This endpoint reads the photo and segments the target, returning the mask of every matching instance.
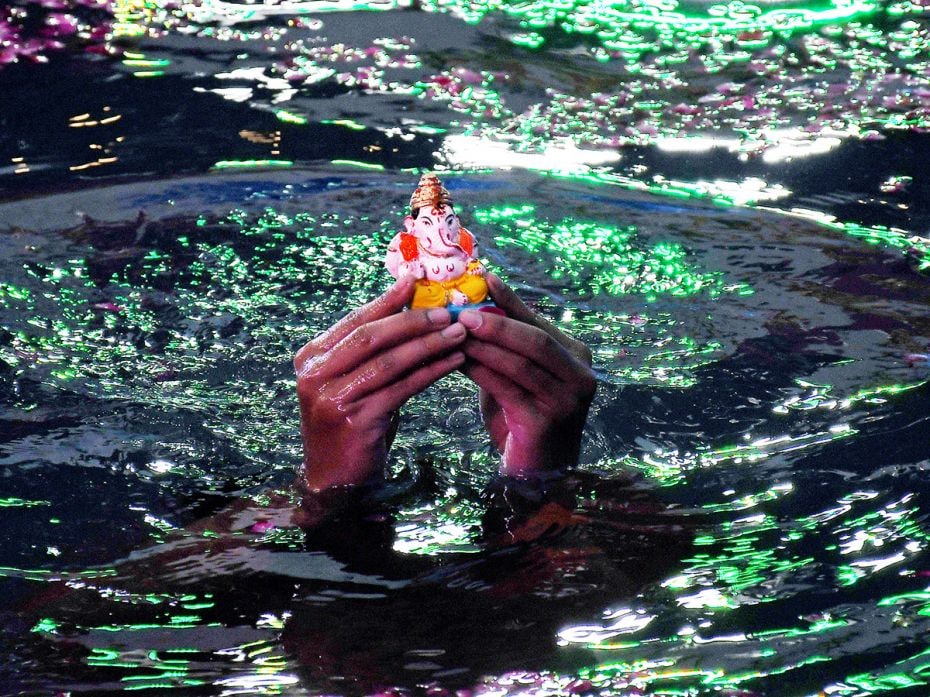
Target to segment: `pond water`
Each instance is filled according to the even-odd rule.
[[[395,695],[920,696],[930,691],[929,469],[930,195],[925,163],[930,150],[930,31],[923,2],[484,2],[46,0],[6,3],[0,11],[0,586],[0,694]],[[469,380],[453,374],[406,406],[386,487],[364,501],[334,501],[336,516],[298,528],[291,482],[301,456],[291,356],[304,342],[390,283],[381,261],[420,171],[439,170],[486,261],[534,307],[592,348],[599,385],[577,471],[537,485],[499,480]]]

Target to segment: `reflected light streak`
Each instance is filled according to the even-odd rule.
[[[922,387],[927,384],[927,379],[908,384],[896,384],[862,389],[848,397],[840,398],[831,396],[833,387],[827,384],[819,385],[798,379],[795,384],[808,390],[808,395],[794,395],[772,408],[774,412],[780,414],[787,414],[790,410],[805,411],[816,409],[828,410],[847,409],[859,403],[876,404],[882,404],[886,402],[885,396],[893,396]]]
[[[671,195],[680,192],[740,207],[748,207],[762,201],[773,201],[790,196],[792,191],[780,185],[770,185],[762,179],[755,177],[750,177],[740,181],[733,181],[718,179],[711,181],[699,180],[692,182],[669,180],[661,176],[653,177],[653,192]]]
[[[649,625],[657,617],[640,610],[635,610],[628,608],[624,608],[604,614],[606,619],[612,621],[602,625],[578,625],[562,629],[558,633],[558,643],[563,646],[571,644],[597,645],[621,635],[630,634],[640,631]]]
[[[216,74],[215,77],[222,80],[234,80],[253,81],[258,83],[270,90],[291,90],[291,82],[282,78],[276,78],[266,75],[266,68],[262,66],[247,68],[241,68],[226,72]]]
[[[672,153],[705,153],[717,148],[732,152],[740,152],[740,140],[734,137],[726,137],[715,135],[689,135],[687,136],[659,136],[655,139],[655,143],[659,150]]]
[[[773,486],[767,490],[757,494],[748,494],[732,501],[720,503],[713,503],[703,504],[702,508],[706,510],[715,512],[732,511],[740,511],[755,507],[762,503],[775,500],[794,491],[794,485],[789,482],[784,482]]]
[[[833,129],[825,129],[814,135],[800,128],[763,130],[758,137],[768,144],[762,155],[763,160],[770,164],[806,157],[823,154],[839,146],[843,139],[858,135],[859,129],[852,126],[848,131],[840,131]],[[718,148],[736,154],[744,153],[746,145],[744,141],[736,137],[726,137],[715,135],[688,135],[686,136],[660,136],[654,139],[656,146],[662,151],[674,153],[705,153]]]
[[[305,116],[284,110],[279,110],[275,112],[275,116],[282,122],[300,125],[305,125],[309,123],[309,119]]]
[[[0,497],[0,508],[25,508],[41,506],[47,506],[51,505],[51,502],[46,500],[28,500],[15,497]]]
[[[785,209],[759,203],[762,199],[752,196],[746,197],[739,203],[731,199],[722,191],[699,187],[694,183],[673,181],[660,178],[651,183],[642,181],[636,178],[603,170],[592,170],[569,173],[543,170],[544,175],[586,182],[593,185],[617,186],[623,189],[679,198],[706,198],[718,204],[751,207],[778,215],[801,218],[873,244],[879,244],[898,249],[917,259],[919,271],[930,269],[930,238],[910,233],[906,230],[878,225],[868,226],[840,221],[833,215],[819,211],[797,207]],[[780,196],[780,187],[776,186],[763,191]]]
[[[273,675],[257,674],[251,675],[239,676],[217,680],[213,684],[224,689],[219,694],[223,696],[242,695],[281,695],[280,689],[290,686],[298,685],[300,681],[298,677],[291,675]]]
[[[766,163],[772,164],[805,157],[824,154],[838,147],[842,141],[840,137],[830,137],[819,135],[816,139],[804,138],[787,138],[778,141],[778,145],[764,152],[763,159]]]
[[[690,595],[681,596],[676,599],[677,604],[687,609],[734,609],[739,607],[739,603],[725,595],[717,589],[709,588]]]
[[[567,172],[583,171],[592,166],[603,165],[619,161],[620,154],[615,152],[581,149],[569,140],[547,144],[541,153],[523,153],[515,151],[510,143],[466,135],[451,135],[444,140],[442,154],[451,166],[464,168],[523,169],[544,171]]]
[[[352,160],[339,159],[337,160],[332,160],[331,163],[336,166],[345,166],[368,170],[379,171],[383,171],[386,166],[376,163],[371,163]]]
[[[108,164],[112,164],[118,161],[118,157],[112,156],[114,157],[99,158],[96,160],[79,165],[68,166],[70,171],[80,171]]]
[[[288,160],[256,159],[254,160],[227,160],[219,161],[213,165],[215,169],[246,168],[267,168],[292,167],[295,162]]]
[[[249,87],[223,88],[217,88],[208,90],[200,87],[195,87],[194,92],[210,92],[218,95],[227,100],[239,103],[244,103],[250,100],[253,95],[253,89]]]
[[[865,557],[856,559],[837,569],[838,581],[843,585],[851,585],[868,576],[912,558],[921,553],[927,547],[930,537],[920,519],[920,510],[914,505],[910,505],[915,498],[914,494],[908,494],[899,499],[887,504],[879,509],[843,521],[835,532],[839,539],[838,550],[842,556],[861,555]],[[838,503],[849,505],[854,500],[865,501],[875,497],[874,492],[857,492]],[[887,551],[884,557],[866,556],[881,548],[885,550],[893,545],[896,549]],[[821,523],[822,515],[817,517],[817,524]]]
[[[217,651],[217,655],[227,657],[236,663],[243,662],[251,664],[251,670],[231,677],[218,678],[213,684],[223,688],[220,695],[281,695],[283,688],[299,684],[299,678],[285,671],[288,667],[287,659],[278,653],[280,648],[277,642],[261,640],[248,643]],[[265,627],[272,628],[282,626],[287,614],[282,618],[270,617],[261,622]]]
[[[225,27],[245,22],[252,22],[278,16],[295,16],[337,12],[365,11],[384,11],[412,7],[412,0],[283,0],[281,2],[257,4],[246,4],[227,2],[220,0],[201,0],[196,3],[184,3],[183,7],[192,21],[199,22],[218,22]]]
[[[837,440],[854,436],[858,431],[847,424],[837,424],[824,431],[793,436],[786,434],[781,436],[760,438],[750,443],[722,447],[705,451],[681,453],[676,450],[658,449],[651,453],[644,453],[639,457],[630,455],[623,459],[623,465],[643,472],[661,485],[668,486],[682,481],[686,473],[693,470],[719,466],[729,461],[736,464],[758,462],[774,456],[825,444]]]
[[[431,503],[398,513],[393,549],[401,553],[433,556],[450,553],[477,553],[482,551],[476,540],[480,533],[480,510],[475,506],[449,498],[443,498],[435,503]]]

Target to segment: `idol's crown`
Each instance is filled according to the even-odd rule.
[[[452,201],[450,194],[442,185],[440,181],[436,175],[429,173],[422,176],[416,189],[410,199],[410,205],[411,211],[424,207],[440,207],[444,205],[451,205]]]

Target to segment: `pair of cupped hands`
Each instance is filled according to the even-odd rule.
[[[404,277],[378,298],[357,309],[301,348],[294,357],[305,459],[300,482],[308,491],[321,491],[333,487],[363,484],[382,476],[399,422],[399,409],[409,399],[453,371],[460,370],[478,385],[481,413],[492,442],[502,455],[500,473],[519,477],[572,465],[577,461],[584,424],[596,386],[589,349],[528,308],[513,291],[493,273],[486,276],[492,299],[507,316],[465,310],[454,323],[448,309],[405,310],[414,292],[415,278]]]

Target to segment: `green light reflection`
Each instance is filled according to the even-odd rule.
[[[660,242],[645,251],[637,247],[635,228],[567,218],[554,222],[539,218],[532,204],[477,209],[474,213],[476,220],[495,229],[495,245],[502,247],[516,247],[531,254],[544,264],[544,271],[553,279],[563,282],[575,292],[584,295],[609,295],[636,294],[645,296],[647,300],[663,295],[683,297],[703,292],[715,295],[722,292],[723,284],[721,274],[696,271],[688,262],[686,249],[676,243]]]

